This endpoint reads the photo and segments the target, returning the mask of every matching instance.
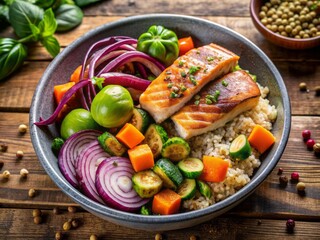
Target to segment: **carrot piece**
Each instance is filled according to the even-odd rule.
[[[82,68],[82,65],[79,65],[74,71],[71,75],[70,77],[70,81],[73,82],[77,83],[78,82],[80,81],[80,76]],[[87,69],[84,73],[84,78],[87,78],[88,77],[88,73]]]
[[[131,148],[135,147],[137,145],[143,141],[145,137],[144,136],[138,129],[131,124],[130,123],[126,123],[117,134],[116,137],[116,138],[128,147]]]
[[[152,168],[154,165],[154,159],[152,151],[148,145],[146,144],[141,144],[143,145],[139,145],[133,148],[128,150],[128,152],[129,158],[134,169],[137,172],[144,170],[146,170]]]
[[[205,181],[212,182],[221,182],[225,179],[229,166],[229,162],[223,159],[218,157],[208,156],[203,156],[203,164],[204,166],[203,171],[200,177],[200,179]]]
[[[182,38],[178,40],[179,50],[179,56],[183,55],[190,50],[194,48],[194,44],[192,39],[189,35],[189,37]]]
[[[55,85],[54,88],[54,92],[55,100],[57,104],[60,103],[61,100],[65,93],[74,85],[75,85],[75,82],[67,82],[67,83],[59,85]]]
[[[252,146],[260,152],[261,154],[267,150],[270,146],[274,144],[275,140],[275,138],[271,132],[260,125],[256,125],[253,129],[250,135],[249,134],[248,140],[251,146]]]
[[[154,214],[168,215],[176,213],[179,211],[181,202],[181,196],[172,190],[168,189],[164,189],[155,195],[154,196],[152,204],[152,210]]]

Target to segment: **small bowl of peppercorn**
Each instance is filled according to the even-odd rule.
[[[276,45],[290,49],[306,49],[320,46],[320,2],[316,0],[251,0],[250,5],[250,12],[253,23],[259,32],[269,41]]]

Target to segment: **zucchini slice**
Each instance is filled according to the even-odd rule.
[[[194,179],[184,179],[184,180],[180,186],[179,187],[177,191],[177,192],[181,197],[183,200],[187,200],[193,198],[195,196],[196,190],[196,180]]]
[[[201,174],[203,170],[204,166],[202,161],[200,159],[196,158],[187,158],[180,161],[179,161],[177,165],[183,176],[187,178],[192,179],[198,178]]]
[[[182,138],[178,137],[173,137],[167,140],[163,146],[161,151],[161,155],[165,158],[167,158],[173,161],[179,161],[183,159],[187,158],[190,153],[190,147],[188,143]]]
[[[155,158],[156,158],[159,156],[160,156],[163,145],[168,139],[168,137],[167,133],[162,126],[155,124],[151,124],[148,128],[145,134],[145,138],[144,142],[149,145]]]
[[[163,182],[159,176],[151,170],[144,170],[146,171],[141,171],[134,174],[132,178],[133,186],[134,189],[138,194],[141,198],[149,198],[153,196],[157,193],[159,192],[162,187]]]
[[[149,113],[146,111],[142,109],[138,108],[134,108],[133,113],[133,115],[130,121],[130,123],[136,127],[140,132],[144,133],[153,120]]]
[[[251,147],[248,140],[245,135],[241,134],[242,135],[237,136],[232,142],[229,149],[229,154],[232,158],[237,159],[243,160],[247,158],[251,155]]]
[[[211,198],[212,195],[211,188],[208,184],[203,181],[199,180],[196,180],[196,181],[199,191],[201,194],[202,195],[207,198]]]
[[[179,170],[177,166],[173,164],[170,160],[162,158],[156,162],[154,168],[153,166],[153,171],[162,179],[163,183],[164,186],[170,189],[176,190],[180,185],[183,181],[183,177]]]
[[[125,146],[117,140],[115,136],[108,132],[104,132],[103,134],[98,137],[98,140],[103,149],[112,156],[122,156],[127,150]]]

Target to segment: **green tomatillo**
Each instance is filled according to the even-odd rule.
[[[167,66],[171,65],[177,58],[179,54],[179,48],[177,35],[172,31],[161,26],[153,25],[147,31],[139,36],[138,41],[137,49],[161,61]]]
[[[94,98],[92,102],[90,111],[94,120],[103,127],[110,128],[122,126],[124,124],[132,117],[134,106],[132,98],[128,90],[122,86],[116,85],[108,85],[101,90]]]

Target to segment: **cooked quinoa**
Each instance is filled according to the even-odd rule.
[[[255,125],[258,124],[269,130],[272,130],[272,124],[275,120],[277,116],[277,111],[275,106],[270,105],[269,100],[266,98],[269,92],[268,87],[262,87],[259,85],[261,96],[257,105],[252,109],[243,113],[235,118],[224,126],[212,131],[192,138],[188,141],[191,147],[191,157],[196,157],[200,159],[205,155],[220,157],[230,162],[230,166],[228,170],[227,175],[224,181],[218,183],[208,182],[208,183],[212,189],[212,197],[209,199],[204,197],[198,193],[196,195],[193,199],[184,201],[182,206],[187,210],[193,210],[207,207],[232,195],[240,189],[250,182],[250,178],[253,174],[254,170],[259,167],[261,163],[259,159],[260,155],[253,147],[251,156],[244,160],[240,161],[231,159],[229,155],[229,147],[231,143],[238,135],[243,134],[248,137]],[[167,121],[164,125],[170,136],[177,135],[173,123]]]

